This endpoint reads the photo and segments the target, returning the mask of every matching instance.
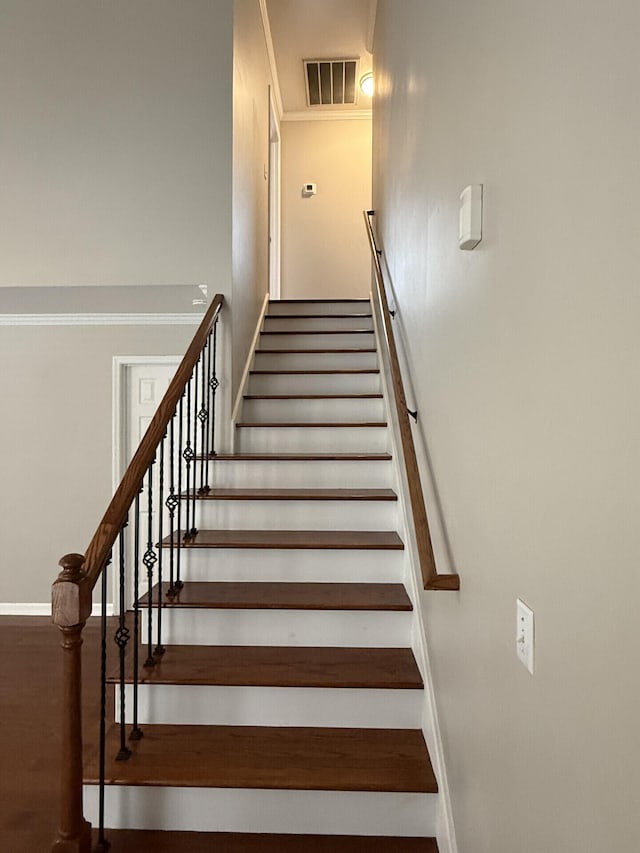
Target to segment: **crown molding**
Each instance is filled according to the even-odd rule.
[[[308,110],[310,111],[286,112],[282,115],[281,121],[286,122],[314,121],[343,120],[372,120],[372,110],[327,110],[317,111]]]
[[[202,319],[201,315],[194,313],[175,314],[93,313],[63,314],[46,314],[0,314],[0,326],[131,326],[198,325]]]

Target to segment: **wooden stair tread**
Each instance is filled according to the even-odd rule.
[[[302,349],[298,348],[294,349],[277,349],[259,348],[255,350],[256,355],[273,354],[349,354],[367,353],[372,354],[377,352],[376,348],[368,347],[353,347],[349,348],[310,348]]]
[[[380,462],[390,461],[393,457],[388,453],[271,453],[241,453],[237,454],[218,454],[209,461],[226,461],[230,462],[239,461],[303,461],[307,462],[316,461],[347,461]]]
[[[437,842],[432,838],[364,836],[300,835],[223,833],[170,832],[135,830],[106,830],[106,836],[111,845],[111,853],[180,853],[277,853],[347,853],[438,853]]]
[[[316,335],[363,335],[361,334],[374,335],[374,329],[353,329],[305,330],[296,329],[294,330],[264,330],[259,333],[262,335],[271,336]]]
[[[243,400],[353,400],[376,399],[383,399],[383,395],[379,393],[367,393],[363,394],[264,394],[260,395],[252,394],[247,394],[243,395]]]
[[[358,298],[328,298],[306,299],[293,299],[295,298],[283,299],[269,300],[269,305],[290,304],[344,304],[349,303],[370,304],[370,299],[366,297],[362,297]]]
[[[244,582],[197,581],[185,583],[181,591],[172,600],[165,597],[169,587],[168,583],[163,584],[164,608],[241,609],[263,609],[350,610],[409,611],[413,609],[403,584],[394,583],[334,583],[312,582]],[[142,606],[146,605],[148,598],[146,593],[139,601]],[[157,592],[152,601],[157,601]]]
[[[238,422],[235,424],[236,428],[349,428],[353,427],[358,428],[386,428],[387,422],[370,422],[354,421],[352,422]]]
[[[113,725],[107,733],[105,778],[107,784],[192,787],[298,790],[437,793],[437,785],[422,732],[418,730],[291,727],[144,725],[144,738],[128,743],[134,755],[127,761],[116,761],[120,740],[119,726]],[[98,780],[99,750],[95,748],[88,753],[84,781],[95,785]]]
[[[169,684],[223,686],[285,687],[293,688],[422,689],[423,683],[412,652],[409,648],[322,648],[316,647],[167,645],[165,654],[157,659],[155,667],[140,669],[139,680],[140,684]],[[115,668],[109,680],[116,683],[119,679],[119,670]],[[131,683],[133,676],[130,670],[126,682]]]
[[[397,501],[397,495],[392,489],[352,488],[340,488],[336,489],[326,488],[212,488],[208,492],[196,495],[199,500],[238,500],[242,501],[255,500],[274,501],[278,500],[353,501]]]
[[[249,374],[256,375],[341,375],[345,374],[349,375],[356,374],[379,374],[379,369],[375,368],[350,368],[346,369],[290,369],[268,370],[258,370],[252,369]]]
[[[264,319],[269,320],[277,319],[275,320],[300,320],[301,318],[308,319],[334,319],[338,318],[343,319],[357,318],[362,319],[370,318],[374,315],[370,313],[358,312],[351,312],[347,313],[334,313],[302,314],[266,314]]]
[[[245,548],[294,549],[308,550],[313,549],[348,550],[404,550],[403,542],[395,531],[276,530],[217,530],[201,530],[191,539],[182,543],[183,549],[214,548]],[[170,537],[166,537],[162,544],[166,547],[170,545]],[[176,531],[174,541],[180,534]]]

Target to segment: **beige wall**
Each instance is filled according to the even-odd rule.
[[[590,0],[533,3],[465,0],[379,0],[375,50],[378,93],[374,121],[374,206],[407,343],[418,404],[462,589],[460,594],[429,593],[424,600],[460,853],[579,853],[606,850],[633,853],[640,849],[638,705],[640,701],[636,607],[640,596],[638,531],[640,306],[637,196],[640,192],[637,34],[640,27],[640,6],[626,0],[612,7]],[[473,253],[457,249],[458,195],[469,182],[485,184],[484,240]],[[535,610],[537,667],[532,678],[515,656],[515,603],[519,595]]]
[[[361,211],[370,207],[371,193],[371,121],[359,119],[322,121],[282,122],[282,298],[332,298],[369,296],[370,288],[370,261]],[[303,199],[301,192],[303,183],[317,183],[317,196]]]
[[[50,587],[58,572],[57,561],[65,552],[84,552],[112,496],[112,364],[114,355],[179,355],[184,353],[195,329],[194,325],[177,326],[0,326],[0,386],[2,390],[2,416],[0,420],[0,447],[2,451],[2,488],[0,492],[0,526],[2,545],[0,564],[0,603],[14,602],[45,603],[50,600]]]
[[[269,153],[269,88],[271,81],[266,45],[258,0],[234,0],[233,146],[233,295],[231,308],[234,343],[233,354],[233,395],[237,393],[260,311],[269,287],[269,257],[268,253],[269,223],[268,175]]]
[[[229,0],[3,0],[0,11],[0,187],[0,285],[207,284],[215,291],[229,293],[231,273],[231,135],[233,2]]]

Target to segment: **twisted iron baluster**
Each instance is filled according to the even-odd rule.
[[[160,443],[159,464],[159,485],[158,508],[158,581],[157,604],[157,643],[154,651],[154,655],[161,656],[166,652],[162,644],[162,635],[163,581],[163,555],[164,551],[163,547],[164,513],[164,462],[166,431]]]
[[[175,590],[178,591],[184,586],[181,580],[181,555],[183,538],[181,522],[182,524],[182,471],[183,467],[182,462],[183,422],[183,409],[184,391],[179,402],[178,435],[178,487],[177,494],[178,500],[177,513],[177,527],[178,531],[177,538],[177,550]]]
[[[132,753],[126,745],[125,699],[125,682],[126,678],[125,665],[126,647],[130,638],[130,633],[126,623],[126,603],[125,594],[126,574],[125,531],[129,521],[125,521],[119,536],[119,624],[114,636],[115,642],[119,650],[119,700],[120,722],[120,749],[116,757],[116,761],[123,761],[129,759]]]
[[[187,414],[186,423],[186,443],[183,453],[183,457],[186,463],[186,494],[185,498],[186,502],[185,506],[186,516],[184,539],[187,540],[191,534],[190,514],[191,508],[190,496],[191,490],[191,481],[190,476],[191,470],[191,463],[194,457],[194,453],[191,444],[191,378],[187,384],[186,395],[186,410]]]
[[[153,547],[153,466],[155,463],[155,454],[147,473],[148,536],[147,541],[147,549],[143,557],[143,563],[147,570],[148,587],[147,592],[147,614],[148,618],[147,637],[148,654],[144,666],[150,668],[155,666],[155,662],[152,651],[153,639],[153,619],[152,615],[153,609],[153,596],[152,592],[153,582],[153,570],[158,558]]]
[[[199,358],[194,368],[194,372],[190,381],[193,386],[193,412],[189,411],[189,417],[193,419],[193,459],[194,463],[193,470],[193,480],[192,501],[190,537],[194,537],[197,532],[195,523],[196,513],[197,473],[197,464],[198,408],[198,375],[200,363]]]
[[[138,696],[139,674],[138,670],[139,664],[139,633],[140,611],[139,599],[140,539],[139,521],[140,509],[140,498],[143,488],[142,483],[135,499],[134,514],[134,538],[133,553],[134,575],[134,635],[133,658],[133,727],[129,736],[131,740],[139,740],[143,737],[143,733],[138,724]]]
[[[212,392],[212,403],[210,413],[211,430],[210,449],[210,456],[216,456],[215,443],[216,400],[216,393],[220,383],[217,377],[216,369],[217,355],[217,337],[218,317],[215,318],[213,329],[213,373],[210,381],[210,385]]]
[[[208,391],[208,386],[206,372],[206,366],[210,361],[208,354],[208,339],[201,355],[201,407],[198,413],[198,418],[201,428],[201,447],[200,470],[200,483],[199,494],[203,495],[209,492],[209,486],[205,484],[205,466],[208,453],[207,443],[208,435],[207,423],[208,419],[208,406],[206,398]]]
[[[176,415],[174,414],[170,422],[169,435],[170,477],[169,492],[165,504],[169,512],[170,530],[169,553],[170,572],[169,575],[169,585],[166,594],[169,599],[173,599],[176,594],[176,589],[174,583],[174,574],[175,566],[174,562],[175,540],[175,512],[180,502],[175,493],[175,457],[174,434],[174,424]],[[180,540],[180,536],[178,536],[178,544]]]

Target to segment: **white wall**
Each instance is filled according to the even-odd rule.
[[[269,140],[269,90],[271,79],[266,44],[258,0],[234,0],[233,150],[233,281],[232,318],[234,344],[233,351],[233,395],[237,392],[262,304],[269,288],[269,198],[268,194]]]
[[[3,0],[0,11],[0,187],[0,285],[189,284],[207,283],[214,292],[230,292],[231,199],[232,0],[55,0]]]
[[[0,562],[0,603],[48,603],[51,585],[59,571],[57,563],[62,554],[85,551],[112,496],[112,364],[114,355],[183,355],[196,328],[192,325],[178,326],[0,326],[0,386],[2,390],[2,416],[0,420],[0,440],[3,487],[0,491],[0,528],[2,543]]]
[[[334,298],[367,297],[371,289],[369,251],[361,212],[370,207],[371,191],[371,122],[368,118],[355,120],[287,121],[282,123],[282,298]],[[317,195],[307,198],[301,196],[302,185],[309,182],[317,183]]]
[[[508,1],[379,0],[375,50],[377,90],[374,118],[374,198],[378,228],[407,344],[413,382],[462,592],[427,594],[424,600],[460,853],[579,853],[604,850],[632,853],[640,849],[637,703],[640,699],[636,613],[640,592],[638,510],[640,400],[637,390],[640,243],[636,240],[640,186],[637,40],[640,6],[626,0],[609,7],[592,0],[529,3]],[[458,194],[469,183],[485,184],[484,240],[473,253],[457,250]],[[537,667],[532,678],[515,658],[515,601],[519,595],[535,610]]]

